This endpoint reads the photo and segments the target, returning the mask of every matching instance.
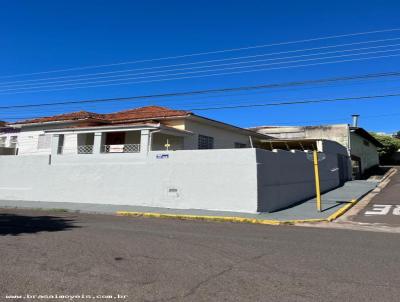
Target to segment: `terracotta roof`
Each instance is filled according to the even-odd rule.
[[[94,119],[101,120],[102,116],[103,115],[95,113],[84,111],[78,111],[80,112],[75,112],[58,115],[46,117],[44,117],[28,120],[20,121],[13,124],[29,124],[40,123],[49,122],[64,121],[85,120],[90,119]]]
[[[186,116],[191,114],[190,112],[181,110],[175,110],[164,107],[156,106],[147,106],[118,112],[105,115],[105,119],[112,122],[117,122],[131,120],[156,119],[161,118],[171,117]]]
[[[118,123],[117,125],[109,123],[102,123],[102,124],[90,122],[86,123],[86,122],[68,126],[67,127],[63,127],[63,129],[78,129],[82,128],[99,127],[99,126],[106,127],[110,127],[117,126],[115,127],[135,126],[151,126],[155,127],[159,125],[159,123],[149,120],[150,121],[140,122],[141,121],[135,122],[128,122]]]
[[[153,120],[162,119],[168,117],[189,116],[191,112],[180,110],[175,110],[164,107],[156,106],[148,106],[107,114],[99,114],[91,112],[83,111],[75,112],[64,114],[47,117],[38,118],[29,120],[20,121],[13,124],[29,124],[51,122],[65,121],[84,120],[90,120],[101,124],[114,123],[119,123],[127,121],[142,120]]]

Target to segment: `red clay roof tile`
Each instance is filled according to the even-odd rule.
[[[118,122],[128,120],[149,119],[153,119],[169,117],[186,116],[190,114],[190,112],[181,110],[175,110],[164,107],[156,106],[147,106],[118,112],[105,115],[105,119],[112,122]]]
[[[120,123],[125,121],[144,120],[155,120],[170,117],[187,116],[192,113],[188,111],[179,110],[175,110],[164,107],[156,106],[148,106],[107,114],[99,114],[91,112],[83,111],[75,112],[64,114],[47,117],[38,118],[30,120],[20,121],[13,124],[29,124],[49,122],[63,121],[86,120],[93,120],[103,124],[106,123]]]

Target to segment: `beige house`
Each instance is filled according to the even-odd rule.
[[[351,126],[347,124],[337,124],[335,125],[309,126],[262,126],[251,128],[249,129],[259,133],[267,135],[277,139],[299,140],[308,139],[322,139],[335,141],[347,148],[348,152],[352,159],[353,173],[354,178],[359,178],[365,171],[378,165],[379,165],[379,157],[377,149],[381,144],[370,134],[362,128],[355,126]]]
[[[269,139],[265,135],[193,114],[192,112],[155,106],[149,106],[108,114],[100,114],[83,111],[11,123],[0,129],[0,140],[3,148],[15,148],[17,155],[46,154],[81,154],[104,153],[137,153],[161,150],[229,149],[234,148],[247,148],[256,145],[263,139]]]

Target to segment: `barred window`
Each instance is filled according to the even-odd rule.
[[[38,138],[38,143],[37,148],[38,150],[43,149],[49,149],[51,146],[51,135],[47,134],[40,134]]]
[[[198,149],[213,149],[214,147],[214,138],[209,136],[201,135],[199,135],[198,138]]]
[[[248,146],[244,143],[240,143],[236,142],[234,144],[234,148],[245,148]]]

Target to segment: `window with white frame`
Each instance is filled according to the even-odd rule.
[[[40,134],[38,138],[38,143],[37,148],[38,150],[45,149],[50,149],[51,145],[51,135],[49,134]]]
[[[10,139],[10,148],[17,148],[18,142],[18,136],[11,136]]]
[[[6,145],[6,143],[7,137],[0,137],[0,147],[5,147]]]
[[[199,135],[198,138],[198,149],[213,149],[214,147],[214,138],[209,136],[201,135]]]

